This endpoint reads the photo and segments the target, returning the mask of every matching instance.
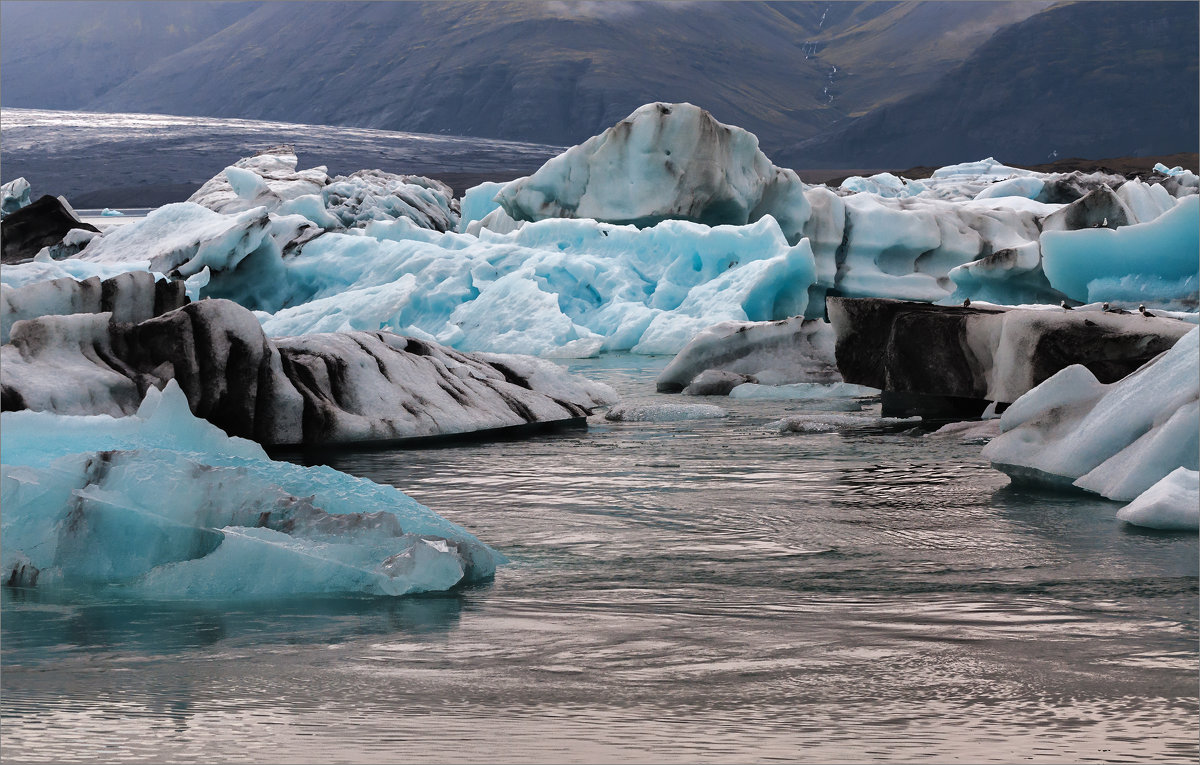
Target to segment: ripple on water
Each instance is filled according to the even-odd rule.
[[[395,485],[494,544],[514,560],[492,582],[448,595],[397,600],[244,605],[56,603],[4,594],[2,749],[4,757],[37,761],[435,761],[599,762],[604,761],[1043,761],[1196,760],[1197,540],[1192,536],[1132,533],[1113,518],[1117,505],[1081,496],[1039,494],[1012,487],[978,458],[978,445],[911,437],[899,426],[779,435],[762,426],[820,403],[719,401],[730,417],[709,421],[594,425],[587,433],[417,451],[330,456],[335,467]],[[651,393],[655,367],[621,357],[578,362],[641,405],[679,400]]]

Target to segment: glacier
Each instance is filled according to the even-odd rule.
[[[326,468],[271,461],[259,445],[227,434],[191,414],[184,391],[172,380],[161,392],[152,388],[135,413],[127,417],[57,415],[45,412],[4,412],[0,417],[5,437],[0,447],[0,490],[4,506],[0,568],[7,583],[63,592],[97,591],[149,599],[255,599],[306,596],[390,596],[449,589],[461,583],[490,578],[505,558],[472,535],[396,490]]]

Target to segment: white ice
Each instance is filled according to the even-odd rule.
[[[752,383],[746,383],[736,386],[729,394],[730,398],[740,399],[785,400],[869,397],[879,395],[880,391],[875,388],[842,382],[829,384],[813,383],[796,383],[776,385],[768,385]]]
[[[1162,355],[1125,378],[1108,385],[1098,382],[1093,374],[1081,365],[1069,366],[1017,399],[1001,417],[1002,434],[984,448],[983,455],[1000,469],[1016,477],[1056,484],[1070,484],[1112,499],[1130,501],[1177,468],[1197,469],[1200,461],[1200,383],[1195,366],[1200,355],[1200,329],[1193,329]]]
[[[1180,467],[1160,480],[1119,511],[1116,517],[1130,524],[1159,530],[1180,531],[1200,531],[1200,472]]]
[[[669,422],[725,418],[729,413],[719,406],[703,404],[617,404],[604,414],[605,420],[623,422]]]

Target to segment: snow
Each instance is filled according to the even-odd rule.
[[[397,490],[325,468],[271,461],[257,444],[231,437],[191,414],[183,392],[172,381],[162,392],[151,390],[135,415],[117,419],[105,416],[74,417],[34,412],[4,412],[0,486],[4,508],[0,569],[6,577],[23,567],[21,581],[41,588],[95,589],[149,599],[219,599],[291,597],[305,595],[394,595],[447,589],[459,583],[490,577],[504,557]]]
[[[618,404],[605,413],[604,418],[609,421],[626,422],[669,422],[723,418],[728,416],[728,412],[719,406],[702,404]]]
[[[1132,500],[1179,466],[1196,471],[1200,457],[1200,381],[1195,370],[1200,351],[1200,330],[1194,328],[1168,351],[1121,380],[1108,385],[1100,384],[1086,368],[1078,365],[1067,367],[1018,399],[1002,414],[1001,434],[982,451],[993,465],[1014,477],[1060,485],[1070,484],[1115,500]]]
[[[1041,238],[1043,269],[1052,286],[1072,298],[1083,302],[1143,300],[1148,303],[1180,304],[1194,309],[1200,280],[1200,262],[1196,259],[1200,248],[1200,197],[1192,195],[1179,200],[1177,204],[1153,220],[1112,230],[1102,228],[1071,231],[1047,231]]]
[[[1200,531],[1200,472],[1180,467],[1160,480],[1119,511],[1117,518],[1133,525],[1160,530],[1177,531]]]

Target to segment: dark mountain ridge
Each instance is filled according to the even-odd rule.
[[[874,2],[458,2],[50,3],[5,1],[0,6],[0,101],[4,106],[245,118],[498,138],[567,146],[597,134],[648,101],[691,101],[721,120],[753,131],[774,161],[800,168],[893,167],[954,162],[994,155],[1005,161],[1031,163],[1069,155],[1096,157],[1193,151],[1197,145],[1197,4],[1193,2]]]

